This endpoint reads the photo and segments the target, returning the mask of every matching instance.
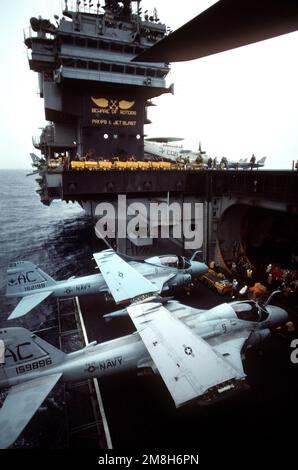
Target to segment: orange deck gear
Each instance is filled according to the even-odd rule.
[[[253,287],[249,288],[249,292],[251,292],[252,293],[254,298],[259,298],[267,294],[267,289],[265,286],[260,283],[255,283]]]

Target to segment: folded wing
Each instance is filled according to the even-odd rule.
[[[204,340],[195,334],[179,320],[175,319],[167,309],[158,303],[150,302],[131,305],[127,310],[170,393],[177,407],[181,406],[194,399],[203,395],[208,399],[208,393],[216,396],[227,390],[237,387],[238,382],[242,382],[245,376],[244,372],[227,361]]]
[[[53,293],[53,291],[45,291],[47,292],[43,292],[30,295],[23,297],[11,314],[8,318],[9,320],[13,319],[18,318],[25,315],[38,305]]]
[[[142,275],[117,255],[114,251],[110,249],[93,255],[96,262],[99,267],[102,274],[116,303],[132,299],[144,294],[155,293],[159,292],[160,289],[154,285]]]
[[[170,311],[158,302],[142,301],[130,305],[127,310],[149,353],[154,363],[166,385],[177,407],[181,406],[196,398],[200,397],[207,400],[221,395],[243,384],[244,374],[237,361],[226,360],[227,348],[217,350],[200,337],[196,335],[183,323],[172,315]],[[160,291],[150,281],[120,258],[112,249],[93,255],[116,302],[129,299],[134,299],[143,294],[148,294]],[[228,349],[234,355],[238,350],[239,344],[232,343]]]
[[[0,449],[6,448],[13,444],[47,396],[62,375],[60,372],[59,373],[39,378],[13,386],[9,390],[8,395],[0,411]]]
[[[212,347],[213,350],[225,358],[225,360],[241,373],[244,374],[243,365],[241,354],[244,344],[249,336],[251,332],[245,330],[238,333],[233,333],[230,337],[220,336],[207,340],[208,344]]]

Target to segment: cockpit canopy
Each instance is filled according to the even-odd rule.
[[[165,255],[159,257],[162,265],[164,266],[173,267],[179,269],[186,269],[190,267],[190,263],[186,258],[182,256],[172,255]]]
[[[254,322],[260,322],[265,320],[268,318],[269,314],[267,310],[264,306],[253,301],[244,301],[240,302],[236,302],[229,304],[234,310],[238,318],[242,320]]]
[[[145,260],[147,263],[164,266],[166,267],[170,267],[178,269],[187,269],[191,267],[189,260],[182,256],[172,255],[161,255],[163,256],[153,257],[146,260]]]

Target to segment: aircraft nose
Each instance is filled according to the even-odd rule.
[[[192,272],[195,277],[199,277],[208,272],[208,268],[206,264],[201,262],[196,261],[192,261],[191,264]]]
[[[277,306],[269,305],[266,307],[270,314],[270,317],[272,324],[276,325],[280,325],[287,322],[288,318],[288,312],[283,309]]]

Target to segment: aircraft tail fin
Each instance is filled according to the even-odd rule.
[[[0,383],[5,387],[9,387],[14,379],[27,378],[27,382],[17,383],[11,387],[0,411],[0,449],[6,448],[12,444],[22,431],[38,408],[58,381],[63,374],[60,372],[49,372],[49,375],[42,376],[41,372],[52,366],[58,365],[65,360],[66,354],[37,336],[28,330],[18,327],[11,328],[0,328],[0,341],[4,347],[4,357],[0,369]]]
[[[24,375],[30,372],[36,372],[44,370],[49,366],[56,365],[65,359],[66,354],[49,343],[28,330],[20,327],[8,327],[0,329],[0,337],[4,344],[4,363],[0,368],[0,382],[20,375]]]
[[[6,296],[22,296],[29,293],[34,293],[41,289],[55,285],[56,281],[34,264],[28,261],[17,261],[9,266],[7,270],[7,281]]]
[[[263,157],[257,161],[257,164],[260,165],[264,165],[267,158],[268,157]]]
[[[36,154],[32,153],[30,153],[30,154],[33,164],[39,164],[41,159]]]
[[[203,151],[202,148],[201,141],[199,141],[199,144],[198,153],[204,155],[202,154],[206,154],[206,151]]]

